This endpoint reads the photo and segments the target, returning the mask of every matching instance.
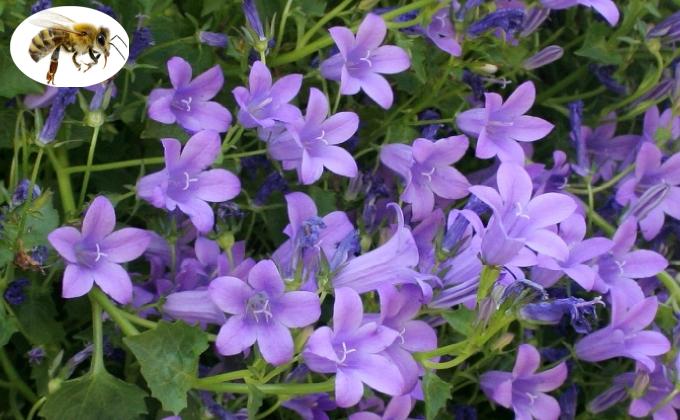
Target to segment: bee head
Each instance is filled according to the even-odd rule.
[[[104,27],[100,27],[100,28],[96,36],[96,43],[98,48],[103,52],[105,56],[109,56],[109,49],[110,33],[108,29]]]

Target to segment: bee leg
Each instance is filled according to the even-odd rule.
[[[58,67],[58,63],[60,48],[60,46],[57,46],[51,55],[50,64],[49,70],[46,76],[47,84],[51,84],[54,85],[54,77],[56,73]]]
[[[79,70],[81,69],[81,64],[77,62],[76,57],[78,53],[76,52],[74,52],[72,56],[72,60],[78,71]]]
[[[98,59],[100,58],[101,54],[99,53],[95,54],[92,48],[88,48],[88,53],[93,62],[91,63],[87,63],[88,67],[86,68],[84,72],[88,71],[91,67],[97,64],[98,64]]]

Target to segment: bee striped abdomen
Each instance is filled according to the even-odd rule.
[[[29,53],[32,59],[36,62],[49,54],[62,42],[63,34],[51,29],[43,29],[33,38],[29,48]]]

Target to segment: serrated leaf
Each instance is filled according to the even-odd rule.
[[[471,336],[474,333],[473,328],[476,317],[476,312],[461,306],[460,308],[442,313],[442,316],[455,331],[467,337]]]
[[[18,95],[32,93],[40,93],[43,89],[41,85],[24,75],[17,67],[12,60],[9,54],[9,48],[3,48],[0,52],[0,80],[3,80],[0,84],[0,97],[12,98]]]
[[[445,407],[447,401],[451,396],[451,391],[452,385],[439,378],[435,373],[427,372],[423,379],[423,383],[425,399],[426,420],[435,419],[440,410]]]
[[[146,394],[143,390],[133,384],[127,383],[111,375],[105,371],[94,374],[88,374],[77,379],[64,382],[57,391],[49,395],[39,414],[49,420],[75,419],[80,420],[119,420],[136,419],[146,412],[145,398]]]
[[[161,321],[156,328],[135,336],[125,338],[124,342],[134,354],[140,364],[142,373],[150,389],[153,396],[161,402],[164,409],[177,414],[187,406],[187,394],[197,376],[199,356],[208,348],[208,342],[206,334],[196,327],[192,327],[180,321],[173,323]]]

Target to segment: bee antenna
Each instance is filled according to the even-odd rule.
[[[127,48],[128,46],[127,45],[122,39],[119,35],[116,35],[111,38],[111,40],[112,40],[116,38],[118,38],[123,44]]]
[[[114,47],[119,54],[120,54],[123,59],[125,59],[124,55],[120,52],[120,50],[114,45],[116,44],[110,43],[110,45]]]

